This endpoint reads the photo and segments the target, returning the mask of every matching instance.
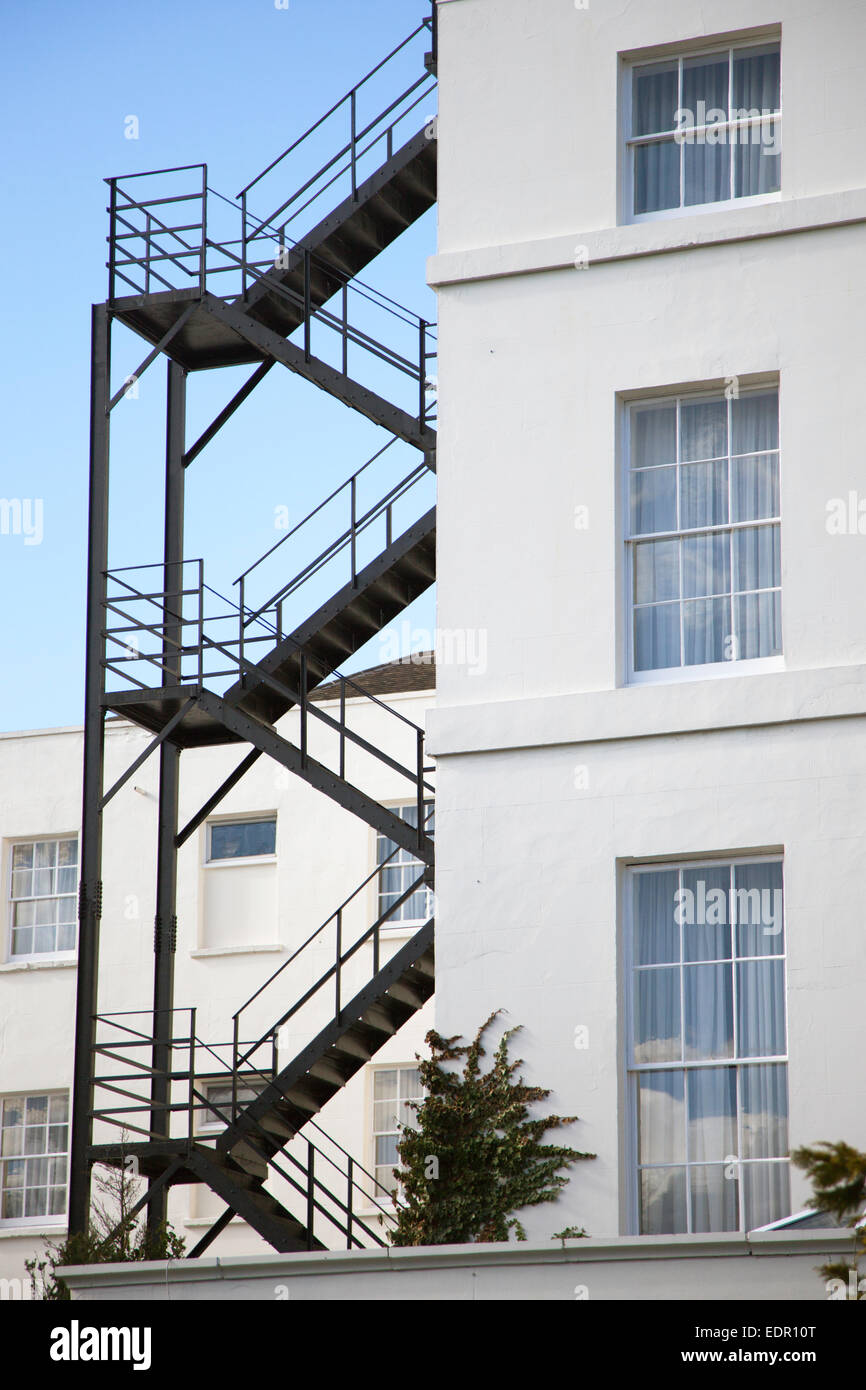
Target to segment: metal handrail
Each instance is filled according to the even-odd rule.
[[[359,91],[377,73],[424,30],[433,31],[433,17],[426,19],[377,64],[324,114],[241,190],[237,197],[241,198],[296,149],[342,106],[356,98]]]
[[[378,1246],[386,1243],[354,1210],[353,1194],[356,1190],[375,1207],[381,1217],[390,1222],[395,1218],[355,1177],[359,1171],[376,1189],[388,1190],[317,1123],[310,1121],[317,1133],[348,1160],[346,1168],[305,1134],[292,1134],[274,1154],[258,1151],[269,1167],[305,1199],[308,1241],[313,1245],[315,1216],[317,1212],[346,1237],[348,1248],[364,1246],[358,1231]],[[214,1113],[228,1129],[234,1128],[236,1117],[230,1118],[199,1087],[197,1083],[231,1076],[236,1095],[236,1075],[226,1067],[213,1047],[197,1036],[195,1024],[196,1009],[181,1008],[158,1011],[189,1016],[189,1033],[169,1037],[167,1044],[169,1058],[177,1047],[189,1054],[187,1067],[144,1068],[130,1076],[94,1076],[94,1090],[104,1090],[139,1103],[133,1105],[90,1108],[90,1118],[148,1139],[166,1139],[166,1134],[133,1122],[129,1116],[152,1113],[152,1099],[113,1084],[119,1081],[160,1077],[168,1083],[187,1081],[184,1101],[161,1103],[160,1115],[187,1114],[185,1139],[189,1150],[211,1138],[196,1131],[195,1116],[203,1110]],[[156,1037],[116,1022],[116,1018],[136,1015],[152,1018],[153,1010],[97,1014],[94,1023],[136,1034],[138,1040],[124,1045],[152,1049]],[[328,1187],[316,1173],[316,1158],[328,1164],[346,1184],[345,1201]],[[202,1049],[215,1058],[223,1071],[196,1071],[196,1059]],[[296,1139],[306,1144],[307,1163],[286,1148]],[[305,1186],[283,1167],[277,1155],[307,1178]],[[257,1067],[244,1073],[242,1078],[270,1079]],[[95,1044],[94,1053],[111,1056],[109,1048],[118,1044]],[[254,1120],[256,1132],[270,1144],[274,1138]]]

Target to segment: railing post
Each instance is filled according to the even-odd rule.
[[[307,755],[307,663],[306,654],[302,649],[300,657],[300,740],[302,767],[306,767]]]
[[[188,1142],[191,1149],[194,1139],[195,1089],[195,1052],[196,1030],[196,1008],[191,1008],[190,1013],[189,1071],[188,1104]]]
[[[146,216],[145,245],[145,295],[148,295],[150,291],[150,257],[151,235],[151,227],[152,223],[151,214],[147,211]]]
[[[353,88],[350,94],[350,106],[351,134],[350,138],[351,150],[351,172],[352,194],[353,200],[357,200],[358,193],[357,184],[356,151],[356,89]]]
[[[423,431],[426,418],[426,333],[428,325],[423,319],[419,319],[419,430]]]
[[[314,1239],[313,1226],[315,1214],[314,1200],[315,1202],[314,1185],[315,1181],[314,1158],[315,1151],[311,1142],[307,1139],[308,1149],[307,1178],[307,1235],[308,1249],[312,1251]]]
[[[350,1155],[348,1158],[347,1177],[348,1188],[347,1193],[347,1248],[351,1250],[353,1242],[352,1234],[354,1215],[353,1211],[354,1161]]]
[[[241,687],[246,689],[245,652],[245,634],[244,623],[245,601],[245,577],[241,576],[239,583],[239,627],[238,650],[238,665]]]
[[[305,361],[309,363],[311,359],[311,255],[309,247],[304,247],[304,313],[305,317],[304,334],[304,343]]]
[[[247,281],[247,240],[246,223],[247,219],[246,214],[246,191],[241,196],[241,216],[242,226],[241,249],[242,271],[242,297],[246,297]]]
[[[203,689],[204,618],[204,607],[203,558],[199,558],[198,563],[198,687]],[[180,569],[181,577],[181,588],[183,579],[183,565]]]
[[[283,634],[282,616],[283,602],[281,599],[276,606],[277,632],[278,640],[281,641]]]
[[[207,165],[203,163],[202,168],[201,219],[201,243],[199,259],[199,284],[200,292],[204,294],[206,287],[207,253]]]
[[[232,1060],[232,1074],[233,1078],[236,1076],[239,1064],[239,1014],[234,1014],[233,1019]]]
[[[350,481],[350,505],[351,509],[350,526],[351,581],[354,588],[357,582],[356,526],[357,522],[357,490],[356,475],[353,474]]]
[[[391,546],[392,539],[392,505],[390,502],[386,509],[386,548]]]
[[[342,375],[348,376],[348,282],[344,280],[342,291]]]
[[[335,1021],[339,1021],[341,1010],[341,968],[342,946],[342,907],[337,909],[336,920],[336,940],[335,963],[335,978],[336,998]]]
[[[109,207],[110,222],[109,229],[109,261],[108,265],[109,271],[109,300],[113,300],[115,288],[116,232],[116,179],[112,178],[108,180],[110,190]]]
[[[345,679],[341,677],[340,682],[340,728],[341,732],[340,741],[339,772],[340,778],[344,780],[346,771],[345,764],[345,738],[344,733],[346,721],[346,690]]]
[[[420,850],[423,843],[424,831],[424,817],[423,813],[424,795],[423,777],[424,773],[424,732],[419,728],[416,733],[417,779],[416,801],[417,809],[417,823],[418,845]]]

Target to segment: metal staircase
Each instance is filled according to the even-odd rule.
[[[433,919],[395,950],[386,928],[404,900],[433,881],[432,784],[422,730],[341,672],[339,665],[391,622],[435,581],[435,403],[430,400],[430,363],[436,352],[433,327],[358,279],[375,258],[434,204],[436,196],[435,121],[423,110],[435,90],[435,14],[231,201],[209,187],[205,165],[109,179],[109,300],[94,309],[93,330],[85,775],[70,1223],[73,1232],[87,1223],[90,1165],[134,1163],[149,1185],[140,1202],[154,1227],[165,1218],[167,1189],[178,1183],[205,1183],[226,1206],[191,1254],[200,1254],[236,1214],[279,1251],[319,1248],[336,1231],[349,1247],[384,1243],[383,1225],[394,1219],[374,1178],[329,1138],[315,1117],[434,992]],[[175,1008],[177,850],[263,754],[389,838],[419,861],[417,881],[356,937],[346,926],[347,907],[387,870],[388,858],[235,1013],[230,1044],[198,1037],[195,1011]],[[231,599],[205,582],[204,561],[183,556],[184,472],[277,363],[389,431],[390,441],[242,575]],[[107,807],[145,759],[158,751],[160,763],[153,1007],[128,1016],[97,1012],[102,820]],[[134,379],[162,355],[168,359],[164,554],[152,565],[109,570],[107,563],[109,421],[131,378],[113,393],[108,379],[111,322],[130,327],[151,345]],[[231,742],[246,746],[243,760],[184,827],[177,822],[181,751]],[[187,372],[250,363],[256,370],[192,445],[184,434]],[[114,712],[153,734],[147,748],[106,791],[103,779],[104,719]],[[384,765],[404,780],[414,806],[414,825],[381,804],[367,783],[370,768]],[[292,545],[334,505],[348,512],[323,547],[294,569]],[[406,473],[375,488],[376,465],[399,440],[422,455]],[[390,731],[387,752],[357,728],[357,709],[375,705]],[[251,211],[271,182],[281,199],[266,219]],[[216,1082],[228,1088],[231,1103],[218,1105],[208,1092]],[[334,122],[344,133],[328,146]]]

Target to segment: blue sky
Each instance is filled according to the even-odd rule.
[[[1,628],[0,730],[77,724],[82,717],[88,437],[90,304],[106,298],[106,176],[207,161],[209,185],[232,197],[430,13],[426,0],[293,0],[283,10],[271,0],[149,0],[145,6],[80,0],[72,6],[5,5],[0,19],[5,193],[4,242],[3,429],[0,444],[0,496],[42,508],[41,543],[23,534],[0,534],[0,580],[5,598]],[[279,537],[276,515],[294,524],[388,439],[384,432],[277,366],[218,438],[193,462],[187,477],[187,557],[205,556],[208,582],[227,593],[234,577]],[[160,359],[141,380],[138,400],[123,400],[112,414],[111,565],[140,565],[158,559],[161,542],[165,364]],[[363,279],[429,320],[435,320],[435,298],[424,283],[424,263],[435,242],[435,209],[369,267]],[[190,374],[188,387],[189,443],[250,372],[246,369]],[[115,329],[112,379],[115,389],[145,355],[149,346],[124,329]],[[427,595],[407,616],[419,628],[433,625],[433,598]],[[419,456],[399,445],[388,453],[409,468]],[[374,643],[353,666],[372,664],[379,658]],[[337,502],[324,525],[344,525]],[[138,140],[126,139],[130,115],[138,120]],[[289,560],[287,572],[269,569],[278,583],[295,571]]]

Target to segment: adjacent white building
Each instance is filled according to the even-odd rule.
[[[196,1006],[196,1034],[215,1048],[212,1063],[200,1049],[197,1072],[204,1094],[226,1109],[232,1088],[219,1075],[228,1063],[233,1013],[287,961],[281,980],[243,1018],[267,1027],[309,984],[313,967],[326,968],[333,945],[333,927],[309,950],[290,961],[294,952],[347,898],[344,945],[368,926],[418,874],[412,857],[402,849],[382,876],[375,867],[394,848],[356,818],[264,759],[184,845],[180,855],[176,1000],[179,1011]],[[43,1238],[63,1239],[66,1217],[67,1161],[76,972],[75,941],[82,749],[81,730],[73,728],[0,735],[0,815],[3,957],[0,966],[0,1193],[0,1278],[22,1279],[25,1260],[43,1252]],[[153,870],[143,846],[152,844],[157,769],[151,759],[120,792],[106,842],[100,1012],[117,1015],[142,1008],[142,984],[152,975]],[[429,1004],[376,1053],[329,1106],[314,1140],[322,1152],[340,1161],[339,1144],[382,1185],[391,1188],[398,1120],[408,1116],[404,1102],[419,1095],[416,1060],[433,1015]],[[387,751],[395,737],[390,708],[421,725],[433,698],[434,666],[426,660],[387,665],[358,679],[383,705],[359,697],[350,702],[353,728]],[[232,748],[191,751],[184,760],[180,815],[191,816],[234,766]],[[190,1250],[224,1208],[204,1184],[172,1189],[169,1217]],[[109,784],[147,747],[148,735],[137,727],[117,719],[107,726],[107,779]],[[383,933],[383,959],[429,916],[426,890],[405,901]],[[214,1243],[216,1255],[249,1255],[270,1249],[249,1226],[235,1218]],[[391,807],[405,806],[405,782],[382,764],[376,793]],[[316,1018],[308,1009],[280,1039],[286,1048],[309,1035]],[[357,1211],[376,1231],[387,1224],[376,1206],[355,1197]],[[202,1137],[221,1129],[201,1108],[195,1124]],[[360,1183],[389,1211],[388,1196],[359,1174]],[[129,1114],[131,1142],[142,1115]],[[280,725],[291,738],[293,715]],[[135,1014],[117,1023],[140,1026]],[[104,1033],[116,1045],[121,1033]]]

